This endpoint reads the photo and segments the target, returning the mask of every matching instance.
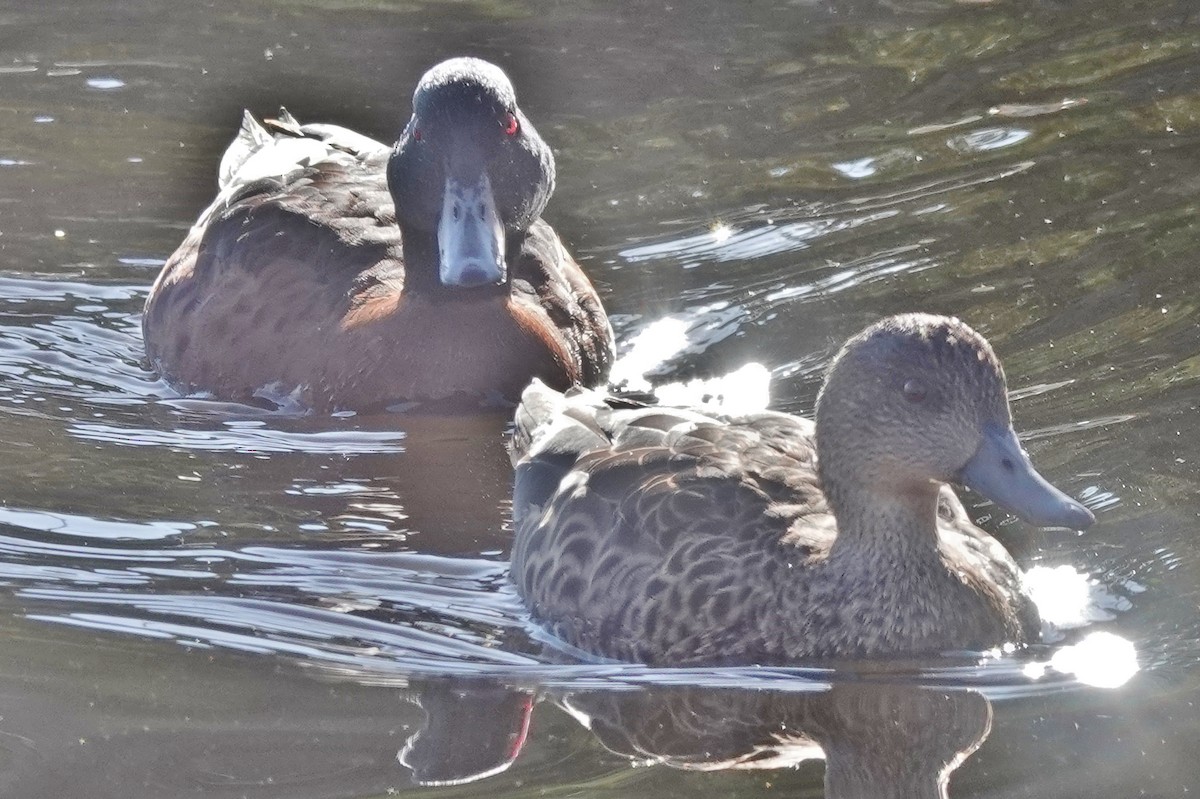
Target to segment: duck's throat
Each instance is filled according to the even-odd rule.
[[[837,522],[838,533],[830,552],[831,558],[863,563],[873,563],[880,558],[884,563],[902,558],[920,560],[938,558],[938,527],[937,514],[939,485],[931,484],[896,490],[876,490],[831,498]]]

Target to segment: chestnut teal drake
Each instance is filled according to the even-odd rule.
[[[999,541],[975,526],[947,483],[963,483],[1034,525],[1083,529],[1095,521],[1091,512],[1050,485],[1036,472],[1013,431],[1003,369],[985,338],[957,319],[909,313],[880,321],[850,339],[832,363],[817,402],[815,422],[776,411],[729,417],[687,409],[641,406],[582,389],[561,394],[538,382],[528,387],[517,410],[513,442],[515,535],[510,575],[536,620],[564,642],[597,656],[657,665],[788,664],[800,661],[912,656],[1037,641],[1041,624],[1015,561]]]
[[[397,402],[466,399],[466,406],[515,400],[533,377],[555,388],[603,383],[613,358],[613,333],[595,289],[541,215],[555,187],[555,162],[549,147],[518,107],[513,86],[501,68],[474,58],[454,58],[429,69],[415,89],[412,116],[393,147],[335,125],[300,124],[286,112],[260,125],[247,113],[240,133],[221,161],[219,193],[163,268],[146,301],[143,330],[149,362],[177,390],[231,400],[288,397],[314,410],[367,409]]]

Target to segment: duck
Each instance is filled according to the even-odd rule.
[[[517,104],[514,86],[500,67],[477,58],[459,57],[432,66],[415,86],[411,116],[393,147],[334,124],[301,124],[285,111],[260,123],[246,111],[239,134],[221,159],[218,194],[164,265],[146,299],[142,325],[148,363],[176,390],[224,400],[297,404],[321,413],[442,402],[467,407],[513,406],[532,378],[559,389],[603,384],[614,357],[613,332],[596,289],[542,215],[555,187],[555,161],[551,150]]]
[[[526,389],[516,410],[511,455],[515,469],[510,577],[533,617],[567,653],[658,666],[767,665],[940,655],[1030,644],[1041,637],[1040,619],[1014,559],[1001,542],[975,525],[949,484],[965,485],[1036,526],[1084,529],[1094,522],[1093,513],[1039,476],[1013,430],[1002,365],[985,338],[957,318],[915,313],[884,318],[849,339],[831,363],[816,403],[814,420],[770,410],[733,416],[693,409],[649,406],[590,390],[559,392],[536,382]]]

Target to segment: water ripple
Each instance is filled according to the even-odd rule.
[[[605,685],[703,685],[715,687],[760,684],[788,690],[805,690],[814,679],[827,680],[838,675],[824,668],[716,668],[658,669],[587,658],[582,664],[567,647],[530,624],[526,609],[508,579],[506,562],[405,553],[375,553],[259,546],[235,550],[197,547],[127,549],[2,536],[0,578],[12,586],[30,618],[50,623],[175,641],[187,647],[209,647],[280,656],[328,677],[365,684],[404,684],[413,677],[453,675],[513,679],[526,683],[575,689]],[[896,665],[892,677],[921,684],[977,687],[994,696],[1016,696],[1060,689],[1071,678],[1046,666],[1046,651],[1034,649],[1030,659],[989,656]],[[1042,663],[1034,680],[1025,676],[1030,662]]]
[[[0,507],[0,524],[21,528],[25,530],[86,538],[95,538],[114,541],[124,540],[141,541],[162,540],[197,528],[195,524],[162,520],[141,523],[128,521],[114,521],[97,519],[92,517],[55,511],[27,510],[9,507]]]
[[[966,189],[1019,175],[1032,167],[1033,162],[1022,162],[997,169],[924,180],[917,184],[868,194],[818,208],[769,210],[759,207],[748,209],[702,231],[650,242],[619,250],[618,255],[630,264],[667,259],[677,261],[682,269],[690,269],[704,264],[751,260],[807,249],[820,239],[870,226],[905,213],[920,215],[926,212],[927,200],[932,197]],[[906,211],[912,205],[919,206]]]
[[[952,149],[964,152],[985,152],[1014,146],[1026,140],[1032,135],[1030,130],[1010,127],[997,127],[977,130],[950,138],[947,143]]]
[[[164,448],[182,451],[215,452],[228,452],[248,454],[295,453],[354,455],[404,452],[403,442],[406,436],[403,431],[334,431],[292,432],[269,428],[261,421],[227,422],[225,428],[216,430],[129,428],[100,423],[84,422],[68,426],[68,434],[80,439],[122,446]]]

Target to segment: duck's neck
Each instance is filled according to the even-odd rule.
[[[954,613],[946,613],[947,597],[957,597],[954,576],[940,553],[937,523],[937,485],[899,492],[876,488],[849,496],[829,495],[839,529],[826,557],[819,567],[821,580],[787,580],[780,596],[782,618],[787,619],[787,608],[815,606],[821,613],[800,622],[796,638],[819,637],[818,656],[874,656],[946,649],[950,643],[941,628]],[[812,652],[813,642],[801,640],[795,644],[785,641],[784,646]]]
[[[405,290],[427,296],[434,297],[451,293],[449,289],[442,284],[439,277],[439,255],[436,236],[432,231],[425,231],[402,226],[402,243],[405,268]]]
[[[886,558],[888,562],[908,563],[938,558],[938,528],[937,524],[938,484],[931,482],[900,487],[891,486],[838,494],[834,493],[829,497],[837,520],[838,533],[829,555],[848,564],[859,563],[863,569],[871,569],[876,556]]]

